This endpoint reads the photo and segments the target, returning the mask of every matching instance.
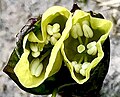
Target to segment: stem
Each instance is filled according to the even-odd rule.
[[[83,42],[80,36],[78,38],[80,44],[83,44]]]
[[[87,56],[84,56],[84,62],[87,62]]]
[[[54,90],[51,97],[56,97],[58,90],[59,89],[54,89]]]
[[[45,54],[41,56],[40,61],[40,62],[46,57],[50,54],[50,50],[48,50]]]
[[[82,56],[79,61],[78,63],[80,64],[83,60],[83,56]]]
[[[85,41],[85,46],[86,46],[88,42],[88,38],[86,38]]]

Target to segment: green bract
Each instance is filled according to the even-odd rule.
[[[78,84],[82,84],[87,81],[90,77],[90,73],[91,69],[92,69],[100,62],[104,55],[104,53],[102,47],[103,42],[105,41],[108,36],[110,31],[112,27],[112,23],[110,21],[103,19],[92,17],[90,14],[80,10],[76,10],[73,16],[72,21],[74,22],[72,22],[74,29],[75,29],[75,26],[77,30],[74,30],[73,29],[69,32],[70,34],[68,38],[66,39],[62,45],[61,51],[67,66],[71,74],[71,76]],[[82,34],[81,35],[77,34],[78,32]],[[78,23],[80,27],[76,26],[76,23],[78,26]],[[75,68],[78,67],[79,69],[79,70]],[[76,64],[72,63],[75,62]],[[81,65],[82,63],[82,67]]]
[[[53,30],[55,32],[59,28],[59,32],[62,36],[62,34],[65,34],[65,37],[68,32],[69,32],[72,25],[71,13],[66,9],[62,7],[58,6],[55,6],[50,8],[43,14],[41,22],[41,29],[38,29],[40,30],[34,32],[34,31],[31,32],[26,35],[23,40],[23,49],[24,51],[20,59],[16,65],[14,69],[14,71],[20,82],[24,87],[29,88],[36,87],[43,83],[45,79],[46,79],[54,74],[59,71],[60,68],[62,64],[62,56],[60,50],[60,48],[62,44],[64,39],[59,36],[60,37],[56,38],[58,35],[54,36],[57,40],[53,47],[53,45],[49,39],[47,39],[51,37],[47,31],[47,26],[49,25],[53,25],[55,26]],[[42,32],[41,30],[42,28]],[[36,24],[37,26],[37,23]],[[56,23],[58,24],[55,24]],[[54,43],[54,40],[53,41]]]

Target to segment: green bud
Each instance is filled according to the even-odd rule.
[[[38,50],[37,43],[30,43],[30,48],[33,52],[37,52]]]
[[[51,30],[53,30],[53,26],[49,25],[47,25],[47,31],[49,35],[53,35],[53,31]]]
[[[53,30],[52,28],[53,33],[58,33],[60,30],[60,25],[57,23],[56,22],[53,26]]]
[[[81,44],[81,45],[78,46],[77,49],[78,52],[81,53],[85,50],[85,46]]]
[[[38,52],[32,52],[32,56],[36,58],[40,55],[40,51],[36,51]]]
[[[91,28],[86,24],[83,24],[83,28],[84,36],[87,38],[92,38],[93,36],[93,32]]]

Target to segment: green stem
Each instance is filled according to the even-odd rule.
[[[41,56],[40,61],[40,62],[46,57],[49,55],[51,50],[48,50],[45,54]]]
[[[56,97],[58,90],[59,89],[54,89],[54,90],[51,97]]]
[[[84,62],[87,62],[87,56],[85,54],[84,58]]]
[[[80,64],[83,60],[83,56],[82,56],[79,61],[78,63]]]
[[[80,36],[78,38],[80,44],[83,44],[83,42]]]
[[[86,38],[85,41],[85,47],[88,43],[88,38]]]

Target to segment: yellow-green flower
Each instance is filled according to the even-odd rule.
[[[39,24],[40,21],[34,24],[37,26],[39,25],[40,26],[40,28],[32,31],[25,36],[23,40],[23,53],[20,58],[14,69],[14,71],[20,82],[23,86],[27,88],[31,88],[36,87],[43,83],[47,78],[58,72],[62,64],[62,60],[63,60],[60,50],[60,49],[65,37],[60,37],[64,34],[66,37],[72,26],[72,22],[71,13],[66,8],[58,6],[55,6],[50,8],[42,15],[41,24],[41,27]]]
[[[82,84],[87,81],[90,77],[90,73],[91,69],[92,69],[98,65],[98,64],[104,56],[104,51],[103,53],[102,45],[107,38],[112,27],[112,22],[111,22],[108,20],[92,17],[90,14],[80,10],[76,10],[73,15],[72,20],[72,25],[73,25],[70,32],[69,31],[69,36],[64,42],[62,45],[61,51],[67,66],[71,74],[71,76],[78,84]]]

